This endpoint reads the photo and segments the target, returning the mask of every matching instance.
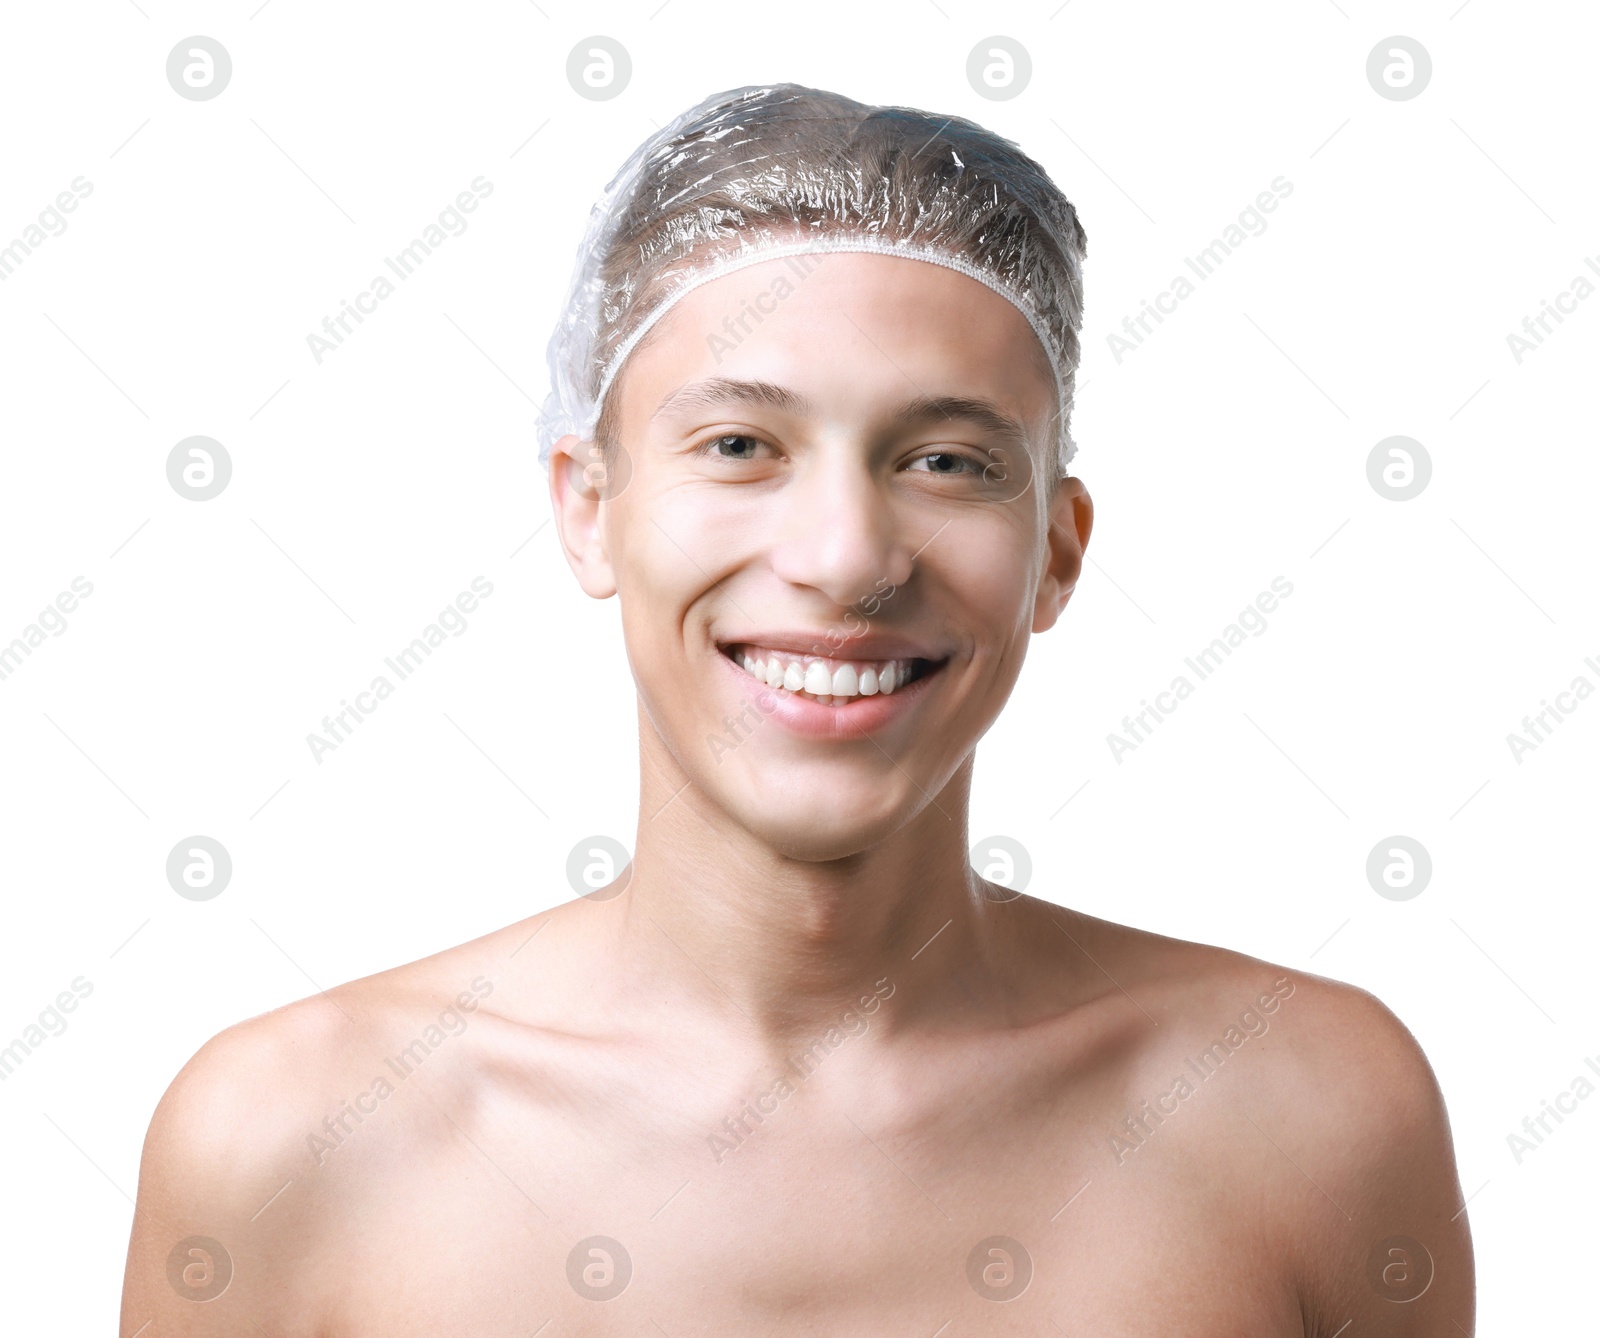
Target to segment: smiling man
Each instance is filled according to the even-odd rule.
[[[966,122],[785,86],[734,90],[692,108],[640,148],[597,211],[551,357],[556,389],[544,423],[552,500],[567,561],[590,596],[617,596],[638,694],[641,810],[633,864],[610,886],[487,937],[230,1028],[201,1049],[162,1100],[147,1140],[122,1313],[124,1334],[882,1334],[1427,1336],[1473,1332],[1472,1260],[1443,1103],[1425,1059],[1398,1020],[1364,992],[1227,951],[1117,926],[982,880],[969,866],[966,817],[977,744],[1008,701],[1031,640],[1059,620],[1078,581],[1093,514],[1083,482],[1065,472],[1085,241],[1072,206],[1020,150]]]

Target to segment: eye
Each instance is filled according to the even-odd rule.
[[[757,459],[760,449],[767,444],[748,434],[731,433],[714,436],[695,447],[694,454],[699,456],[731,461],[745,461]]]
[[[919,466],[926,465],[926,469],[917,472],[927,472],[937,475],[957,476],[962,475],[977,475],[982,473],[984,468],[983,464],[965,455],[952,452],[931,452],[912,461],[908,468],[915,470]]]

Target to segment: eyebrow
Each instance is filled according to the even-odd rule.
[[[668,413],[727,405],[752,404],[765,406],[798,416],[811,412],[814,406],[807,397],[775,383],[756,380],[709,378],[680,387],[662,399],[651,420]],[[920,395],[900,405],[890,417],[890,426],[904,429],[957,418],[973,422],[991,434],[1024,446],[1028,437],[1022,424],[990,400],[968,396]]]
[[[1023,426],[1018,420],[987,399],[962,396],[928,396],[924,395],[907,402],[896,411],[891,420],[896,427],[907,428],[950,419],[963,419],[976,423],[990,434],[1010,441],[1019,446],[1026,445],[1027,435]]]
[[[774,383],[752,380],[736,380],[724,378],[708,378],[679,387],[664,398],[652,415],[652,420],[666,413],[733,404],[759,404],[797,415],[808,413],[813,406],[806,397]]]

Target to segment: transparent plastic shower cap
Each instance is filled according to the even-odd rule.
[[[682,297],[716,278],[764,261],[809,253],[867,251],[942,265],[976,279],[1013,304],[1037,336],[1054,374],[1057,403],[1055,444],[1062,472],[1075,453],[1070,420],[1081,324],[1084,233],[1072,206],[1039,166],[1015,145],[967,120],[897,107],[873,107],[824,91],[786,84],[744,87],[713,95],[681,114],[633,151],[591,210],[565,304],[546,351],[551,386],[538,422],[540,462],[547,466],[554,441],[569,433],[593,441],[606,397],[632,352]]]

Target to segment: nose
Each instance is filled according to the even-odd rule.
[[[782,491],[782,511],[768,551],[774,572],[786,583],[817,589],[838,607],[846,608],[890,585],[900,586],[909,582],[916,545],[922,542],[909,532],[906,520],[867,463],[852,450],[816,452]]]

